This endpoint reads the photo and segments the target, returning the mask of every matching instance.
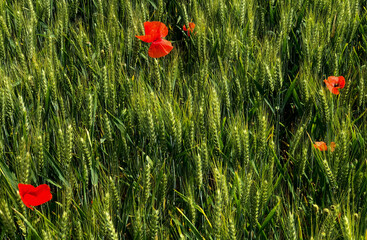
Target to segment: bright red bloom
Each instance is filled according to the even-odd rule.
[[[322,151],[327,151],[327,146],[325,142],[315,142],[314,147],[319,150]]]
[[[333,76],[329,76],[327,80],[325,79],[324,81],[328,89],[334,94],[338,95],[339,93],[339,89],[340,89],[344,88],[345,84],[345,78],[342,76],[337,77]]]
[[[150,57],[155,58],[159,58],[164,56],[168,54],[173,48],[172,43],[164,39],[162,39],[168,35],[168,29],[165,24],[157,21],[152,21],[154,22],[146,22],[144,23],[145,35],[143,36],[135,36],[138,38],[143,41],[148,43],[152,43],[149,49],[148,54]]]
[[[29,208],[33,210],[34,209],[30,206],[37,206],[47,202],[51,200],[52,199],[52,195],[50,191],[50,187],[46,184],[43,184],[37,187],[31,185],[18,183],[19,192],[20,196],[24,204]]]
[[[190,37],[190,32],[193,33],[195,27],[195,23],[191,22],[189,24],[189,28],[186,28],[186,25],[183,26],[183,30],[186,31],[187,31],[188,36]]]

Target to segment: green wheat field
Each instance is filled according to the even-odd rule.
[[[367,2],[363,0],[215,0],[0,0],[0,239],[79,239],[154,239],[223,239],[294,239],[367,240]],[[148,55],[149,44],[134,37],[144,35],[144,24],[148,21],[160,21],[168,27],[166,39],[172,43],[174,49],[165,57],[153,58]],[[18,183],[50,186],[52,199],[32,210],[25,205],[19,193]],[[331,76],[345,77],[345,88],[335,84],[340,94],[331,93],[324,81]],[[182,29],[195,22],[195,29],[190,35]],[[315,142],[325,142],[327,150],[318,148]]]

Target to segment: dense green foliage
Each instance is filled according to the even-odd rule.
[[[367,239],[367,154],[366,150],[367,130],[367,5],[365,0],[206,0],[133,0],[26,0],[0,0],[0,239],[312,239]],[[144,35],[144,21],[161,21],[169,27],[168,39],[175,48],[167,56],[157,59],[148,57],[149,44],[140,41],[134,35]],[[17,183],[50,184],[53,199],[32,211],[23,204],[18,193]],[[339,95],[332,94],[322,81],[329,76],[345,76],[346,84]],[[195,33],[188,37],[181,27],[190,22],[196,23]],[[317,141],[325,141],[329,150],[320,152],[312,144]],[[331,151],[330,142],[336,142],[335,151]]]

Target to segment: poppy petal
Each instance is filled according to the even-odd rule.
[[[335,85],[339,83],[339,78],[334,76],[329,76],[327,80],[328,82],[334,86]]]
[[[153,36],[149,35],[146,35],[142,36],[134,36],[145,42],[150,43],[154,41],[155,39],[154,40]]]
[[[322,151],[327,151],[327,146],[325,142],[315,142],[314,147],[319,150]]]
[[[25,205],[33,210],[34,209],[30,206],[37,206],[47,202],[52,199],[52,195],[50,191],[50,187],[46,184],[43,184],[37,187],[31,186],[33,185],[23,184],[18,184],[19,192],[20,195],[22,200]]]
[[[29,208],[33,209],[26,200],[25,202],[24,200],[24,196],[29,192],[30,192],[34,191],[35,187],[31,185],[25,184],[20,184],[19,182],[18,186],[19,192],[21,199],[25,205]]]
[[[335,94],[333,91],[334,91],[334,87],[328,80],[324,80],[324,82],[326,85],[326,86],[329,90],[331,92]]]
[[[195,27],[195,23],[191,22],[189,24],[189,28],[186,27],[186,25],[183,25],[183,30],[188,32],[187,33],[187,34],[190,38],[190,33],[193,33],[193,31]]]
[[[25,184],[23,184],[19,183],[18,186],[20,196],[23,196],[29,192],[34,191],[35,189],[35,187],[31,185]]]
[[[339,76],[338,79],[338,81],[340,89],[344,88],[345,84],[345,78],[343,76]]]
[[[173,48],[171,42],[164,39],[159,39],[161,40],[155,41],[153,42],[150,47],[148,51],[148,55],[153,58],[159,58],[164,56],[168,54]]]
[[[340,94],[339,93],[339,87],[333,87],[332,89],[332,93],[336,95]]]
[[[191,22],[189,23],[189,27],[191,30],[192,33],[195,27],[195,23]]]
[[[163,23],[158,21],[154,21],[150,22],[144,22],[145,35],[149,35],[154,39],[152,40],[157,40],[160,38],[166,37],[168,34],[168,30],[167,26]]]

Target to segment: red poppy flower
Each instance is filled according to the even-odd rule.
[[[325,142],[315,142],[314,147],[319,150],[322,151],[327,151],[327,146]]]
[[[144,23],[145,35],[143,36],[135,36],[138,38],[143,41],[148,43],[152,43],[148,51],[148,55],[153,58],[159,58],[164,56],[168,54],[173,48],[172,43],[164,39],[162,39],[168,35],[168,29],[165,24],[162,23],[157,21],[152,21],[154,22],[146,22]]]
[[[183,26],[183,30],[186,31],[187,31],[188,36],[190,37],[190,32],[193,33],[195,27],[195,23],[191,22],[189,24],[189,28],[186,28],[186,25]]]
[[[51,200],[52,199],[52,195],[50,191],[50,187],[46,184],[43,184],[37,187],[31,185],[18,183],[19,192],[20,196],[24,204],[29,208],[33,210],[34,209],[30,206],[37,206],[47,202]]]
[[[325,79],[324,81],[328,89],[334,94],[338,95],[339,93],[339,89],[340,89],[344,88],[345,84],[345,78],[342,76],[337,77],[333,76],[329,76],[327,80]]]

